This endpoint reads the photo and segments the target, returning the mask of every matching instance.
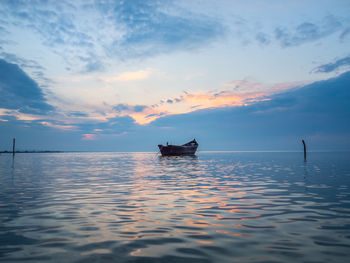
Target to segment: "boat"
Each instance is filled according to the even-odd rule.
[[[173,156],[190,155],[194,155],[197,149],[198,145],[197,141],[195,139],[193,140],[180,146],[178,145],[169,145],[168,142],[165,146],[160,144],[158,146],[162,156]]]

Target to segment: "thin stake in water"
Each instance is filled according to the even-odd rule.
[[[15,156],[15,138],[13,138],[13,156]]]
[[[302,140],[303,145],[304,149],[304,161],[306,161],[306,145],[304,140]]]

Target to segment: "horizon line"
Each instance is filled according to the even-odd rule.
[[[82,151],[78,150],[76,151],[54,150],[16,150],[15,153],[150,153],[154,154],[157,153],[161,153],[158,151],[104,151]],[[301,153],[304,151],[302,150],[207,150],[203,151],[197,151],[197,155],[199,153],[256,153],[263,152],[270,153],[268,152],[275,153]],[[311,150],[307,152],[309,153],[332,152],[350,152],[350,150],[336,149],[333,149],[329,150]],[[14,151],[10,151],[4,150],[6,151],[0,151],[0,155],[1,153],[8,154],[12,154],[13,152]]]

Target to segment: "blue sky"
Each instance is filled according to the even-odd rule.
[[[11,138],[15,136],[21,149],[137,151],[153,151],[158,143],[169,141],[181,143],[194,137],[199,139],[202,150],[299,150],[299,139],[306,138],[314,143],[314,149],[345,149],[350,146],[348,93],[349,79],[346,73],[350,68],[350,1],[291,1],[269,0],[227,1],[0,1],[0,133],[0,150],[9,148]]]

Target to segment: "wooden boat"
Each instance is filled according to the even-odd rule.
[[[171,156],[190,155],[194,155],[197,149],[198,145],[197,141],[195,139],[193,140],[180,146],[176,145],[168,145],[168,143],[164,146],[160,144],[158,146],[163,157],[164,156]]]

